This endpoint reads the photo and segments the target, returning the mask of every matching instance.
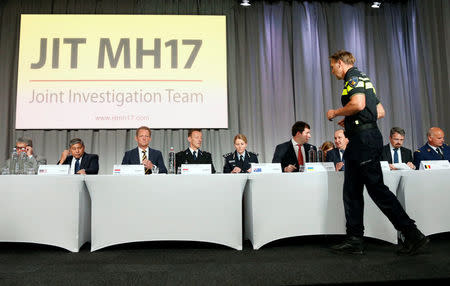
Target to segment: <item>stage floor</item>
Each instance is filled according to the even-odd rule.
[[[72,253],[56,247],[21,243],[0,243],[0,285],[170,285],[308,285],[383,284],[408,285],[414,280],[436,284],[448,284],[450,280],[450,233],[430,236],[431,241],[428,247],[419,254],[411,257],[400,257],[395,254],[396,246],[379,240],[367,239],[366,255],[360,256],[342,256],[331,253],[327,247],[342,240],[343,236],[310,236],[279,240],[269,244],[258,250],[253,250],[249,242],[245,242],[243,252],[215,244],[191,242],[153,242],[133,243],[110,247],[91,253],[89,244],[85,244],[79,253]]]

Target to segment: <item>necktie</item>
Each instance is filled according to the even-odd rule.
[[[77,173],[80,169],[80,164],[79,160],[81,159],[77,158],[79,159],[76,159],[75,166],[75,172],[73,173],[77,174]]]
[[[339,150],[342,155],[341,157],[342,157],[341,161],[344,163],[344,167],[343,165],[341,169],[343,171],[345,167],[345,166],[344,151],[346,150]]]
[[[394,149],[394,163],[399,163],[398,152],[398,148],[394,148],[393,151]]]
[[[440,155],[441,159],[444,159],[444,157],[440,147],[437,147],[436,149],[438,154]]]
[[[240,155],[240,161],[243,162],[244,162],[243,155]]]
[[[194,150],[193,155],[194,160],[197,160],[197,151],[195,151]]]
[[[143,155],[142,157],[142,161],[146,160],[147,158],[146,154],[146,150],[142,150]],[[146,168],[145,169],[145,174],[150,174],[151,172],[151,170]]]
[[[300,166],[304,165],[304,161],[303,156],[301,150],[301,145],[299,144],[296,145],[299,147],[298,154],[298,162],[299,166]]]

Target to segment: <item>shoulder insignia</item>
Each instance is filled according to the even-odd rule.
[[[249,151],[249,152],[247,153],[252,154],[256,156],[259,156],[259,154],[254,152]]]
[[[353,78],[352,76],[348,82],[348,85],[353,88],[357,85],[359,80],[358,77],[354,76]]]
[[[427,152],[431,152],[431,149],[427,149]]]
[[[230,152],[225,154],[222,156],[225,158],[233,154],[234,153]]]

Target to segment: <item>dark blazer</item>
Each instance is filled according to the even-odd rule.
[[[273,157],[272,163],[281,163],[282,170],[284,173],[284,168],[291,164],[296,166],[297,169],[293,172],[298,172],[299,170],[298,160],[291,140],[290,141],[277,145]],[[305,155],[304,162],[308,162],[309,160],[308,152],[311,148],[317,151],[317,148],[311,144],[305,143],[303,146],[305,150]]]
[[[239,156],[237,152],[237,151],[232,152],[224,155],[223,156],[225,159],[225,164],[223,168],[223,173],[231,173],[231,172],[234,168],[235,167],[239,167],[241,170],[240,174],[241,173],[247,173],[247,170],[251,168],[251,163],[258,163],[258,157],[257,159],[258,154],[251,152],[250,152],[246,150],[243,162],[239,160]]]
[[[393,163],[393,159],[391,153],[390,144],[386,144],[388,145],[383,146],[381,155],[380,160],[381,161],[388,161],[389,165]],[[413,162],[412,150],[402,147],[400,147],[401,158],[403,163]]]
[[[92,154],[84,153],[82,157],[81,158],[80,170],[83,169],[85,170],[86,174],[98,174],[99,169],[99,165],[98,161],[99,159],[97,154]],[[63,165],[70,165],[72,161],[73,157],[72,155],[69,155],[63,163]]]
[[[423,146],[414,152],[414,158],[413,162],[416,167],[417,171],[419,169],[420,163],[423,160],[427,161],[430,160],[449,160],[450,162],[450,148],[448,145],[444,144],[441,148],[443,151],[444,158],[442,159],[439,154],[430,147],[428,143]]]
[[[167,170],[165,166],[161,152],[157,150],[149,148],[148,160],[149,160],[155,165],[159,168],[159,173],[167,173]],[[133,149],[125,152],[122,162],[122,165],[139,165],[140,163],[140,159],[139,148],[137,147]]]
[[[177,153],[176,154],[176,169],[177,171],[179,166],[180,168],[182,164],[211,164],[211,167],[212,173],[216,173],[212,160],[211,153],[204,151],[202,151],[198,149],[198,153],[197,158],[195,161],[189,148],[188,147],[185,151],[181,151]]]
[[[333,149],[327,152],[326,157],[326,162],[333,162],[336,167],[337,162],[342,162],[340,155],[340,152],[338,148],[333,148]]]

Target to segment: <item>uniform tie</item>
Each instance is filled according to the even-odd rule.
[[[342,149],[340,150],[339,150],[341,154],[342,159],[341,160],[344,164],[341,169],[343,171],[345,167],[345,166],[344,151],[346,151]]]
[[[142,157],[142,161],[146,160],[147,158],[146,154],[146,150],[142,150],[143,155]],[[151,170],[146,168],[145,169],[145,174],[150,174],[151,172]]]
[[[301,145],[299,144],[296,145],[299,147],[298,154],[298,162],[299,166],[300,166],[304,165],[304,161],[303,156],[301,150]]]
[[[238,159],[242,162],[244,162],[243,155],[240,155],[240,159]]]
[[[80,169],[80,161],[79,163],[80,159],[81,158],[76,158],[75,167],[75,172],[73,173],[77,174]]]
[[[197,160],[197,151],[195,151],[194,150],[193,155],[194,160]]]
[[[398,150],[398,148],[394,148],[393,151],[394,149],[394,163],[399,163]]]
[[[440,147],[437,147],[436,149],[438,154],[440,155],[441,159],[444,159],[444,157]]]

